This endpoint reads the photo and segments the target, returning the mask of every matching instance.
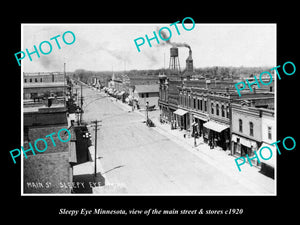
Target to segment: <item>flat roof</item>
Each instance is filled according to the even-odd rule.
[[[24,83],[23,88],[32,88],[47,87],[65,87],[63,86],[67,87],[67,84],[64,82],[39,82],[41,83],[38,82],[34,83]]]

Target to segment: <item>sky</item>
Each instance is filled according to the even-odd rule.
[[[152,48],[148,45],[145,35],[150,38],[154,37],[153,31],[157,31],[163,27],[168,27],[171,31],[172,35],[170,39],[170,43],[186,43],[191,47],[192,51],[194,66],[195,68],[218,66],[265,66],[272,67],[276,66],[276,24],[204,24],[196,23],[194,28],[190,31],[183,29],[181,22],[177,24],[180,34],[179,36],[175,27],[165,23],[153,24],[115,24],[111,23],[103,24],[22,24],[21,51],[25,52],[26,48],[30,52],[34,51],[34,45],[39,49],[40,43],[44,41],[50,42],[52,47],[52,51],[49,55],[44,55],[38,50],[41,55],[39,59],[36,54],[31,54],[32,60],[31,62],[27,54],[21,62],[23,72],[62,72],[64,67],[64,63],[66,63],[66,71],[71,72],[77,69],[83,69],[93,71],[115,71],[169,68],[170,50],[171,45],[164,41],[158,36],[160,44],[157,44],[156,40],[151,40]],[[187,47],[179,47],[179,56],[180,66],[182,70],[185,68],[185,62],[189,52]],[[68,45],[63,42],[62,35],[67,31],[72,31],[76,38],[73,44]],[[139,53],[133,41],[142,36],[145,40],[145,44],[140,47]],[[58,35],[60,35],[57,39],[62,49],[58,49],[56,42],[49,39]],[[72,37],[68,32],[65,36],[67,42],[72,42]],[[44,52],[49,51],[49,46],[43,43],[42,48]],[[190,29],[192,26],[187,19],[186,28]],[[164,31],[169,35],[166,28]]]

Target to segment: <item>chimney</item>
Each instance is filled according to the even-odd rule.
[[[192,55],[192,51],[193,50],[189,49],[189,55],[187,59],[186,60],[186,71],[189,72],[193,72],[193,62]]]
[[[189,49],[189,55],[187,59],[186,60],[186,67],[185,76],[187,80],[190,80],[191,76],[193,72],[193,65],[192,52],[190,48]]]

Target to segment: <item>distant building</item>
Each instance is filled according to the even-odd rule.
[[[23,83],[49,83],[60,82],[64,82],[64,74],[60,72],[45,72],[29,73],[25,73],[24,71],[23,76]]]
[[[67,82],[64,81],[64,74],[62,73],[24,73],[23,80],[23,99],[25,104],[29,103],[33,101],[35,102],[38,101],[46,100],[50,97],[54,99],[56,101],[61,100],[59,101],[64,101],[64,98],[66,94],[67,88]]]
[[[155,105],[156,108],[158,106],[159,92],[159,85],[157,84],[153,84],[151,85],[135,85],[135,87],[133,93],[133,97],[138,100],[138,103],[141,108],[145,108],[146,104],[146,102],[149,102],[149,106]]]

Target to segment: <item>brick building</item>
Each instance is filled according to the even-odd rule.
[[[58,138],[57,134],[60,129],[64,128],[66,129],[70,127],[67,117],[68,112],[65,106],[65,95],[67,86],[64,81],[64,75],[61,73],[24,73],[23,82],[23,144],[24,150],[30,149],[30,143],[34,150],[26,152],[28,158],[24,157],[23,172],[23,193],[70,193],[72,188],[68,185],[72,180],[72,159],[70,158],[76,150],[71,142],[61,142]],[[47,149],[43,152],[36,151],[34,144],[36,140],[42,138],[47,141]],[[37,144],[37,149],[44,149],[46,144],[40,140]],[[45,136],[55,132],[55,135],[52,135],[54,145],[50,137],[46,138]],[[62,139],[66,135],[61,132]]]
[[[161,119],[172,124],[172,127],[178,127],[181,129],[186,130],[193,136],[196,134],[203,138],[204,142],[208,143],[212,146],[218,146],[225,150],[229,150],[231,138],[230,130],[231,122],[231,104],[234,102],[239,102],[243,100],[248,99],[251,104],[254,104],[258,107],[263,107],[274,108],[274,93],[268,89],[259,89],[252,92],[249,90],[244,92],[240,98],[233,85],[237,82],[233,80],[217,80],[199,79],[195,80],[187,79],[177,80],[173,78],[176,82],[170,81],[170,78],[165,75],[159,77],[160,81],[160,92],[159,105],[161,112]],[[175,95],[177,95],[178,100],[176,105],[170,105],[170,96],[172,96],[175,100]],[[170,95],[170,89],[172,91],[173,95]],[[171,110],[172,107],[176,110]]]
[[[276,152],[275,146],[271,146],[270,144],[276,142],[276,125],[274,117],[274,111],[272,108],[274,103],[274,99],[270,98],[267,100],[265,100],[264,106],[269,104],[271,106],[267,108],[258,107],[261,105],[256,105],[247,101],[240,102],[239,104],[235,103],[232,104],[232,123],[231,128],[232,136],[231,140],[232,144],[231,147],[232,155],[239,157],[248,155],[250,157],[254,157],[254,151],[258,151],[261,147],[266,146],[272,149],[273,154],[277,153]],[[272,157],[270,160],[263,162],[263,167],[267,168],[269,170],[274,170],[275,162],[275,157]],[[253,159],[252,164],[257,166],[261,166],[262,164],[258,163],[257,159]],[[271,176],[274,176],[274,171],[271,171]]]
[[[33,147],[35,140],[42,138],[46,140],[48,146],[46,151],[42,152],[35,151],[35,155],[33,155],[32,151],[27,152],[28,158],[24,158],[23,181],[24,193],[70,193],[72,189],[62,186],[72,181],[72,169],[69,158],[70,156],[70,152],[76,149],[71,149],[70,142],[63,143],[58,138],[57,133],[62,128],[68,128],[67,111],[63,105],[57,105],[50,108],[30,107],[24,108],[23,116],[24,125],[23,146],[25,150],[30,149],[29,141]],[[54,132],[56,133],[52,137],[56,146],[54,146],[50,138],[46,138],[44,137]],[[46,145],[42,142],[38,142],[37,147],[39,149],[44,149]],[[68,139],[63,137],[63,132],[61,132],[62,139]]]
[[[24,102],[30,102],[31,100],[36,101],[40,101],[44,100],[49,97],[55,98],[58,99],[62,99],[65,95],[67,87],[67,82],[65,82],[64,75],[63,73],[23,73],[23,98]]]

